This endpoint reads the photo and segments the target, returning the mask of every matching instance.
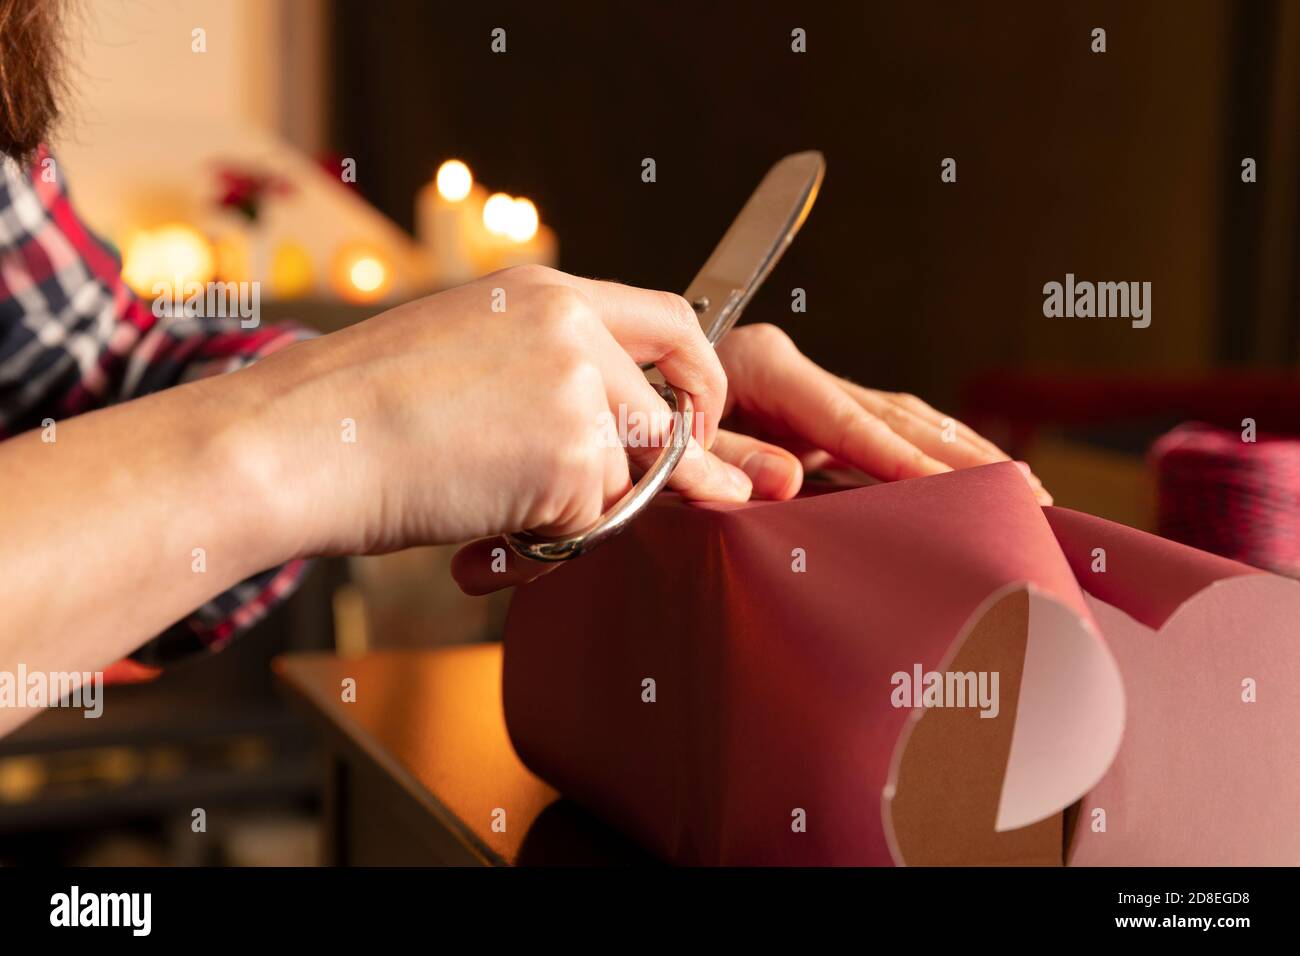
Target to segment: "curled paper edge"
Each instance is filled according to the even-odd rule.
[[[1016,721],[997,814],[996,833],[1033,824],[1071,805],[1092,789],[1106,773],[1119,750],[1125,723],[1125,695],[1118,664],[1093,625],[1047,594],[1030,586],[1029,630]]]
[[[1037,823],[1068,807],[1093,789],[1107,772],[1121,745],[1125,718],[1125,696],[1117,662],[1091,622],[1033,583],[1019,580],[996,589],[972,613],[945,654],[940,670],[948,670],[984,616],[1007,595],[1024,590],[1030,605],[1024,667],[1010,752],[1003,780],[994,830],[999,833]],[[899,771],[913,731],[927,710],[917,707],[910,714],[895,745],[880,803],[884,834],[895,865],[907,865],[893,826],[891,805],[897,791]]]

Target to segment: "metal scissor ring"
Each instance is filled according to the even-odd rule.
[[[568,536],[547,536],[525,531],[505,535],[506,543],[515,554],[527,559],[544,562],[562,562],[579,556],[622,531],[631,521],[667,483],[689,444],[694,413],[693,400],[687,392],[670,385],[658,387],[660,395],[668,402],[672,413],[670,437],[654,463],[619,501],[610,508],[594,523],[583,531]]]

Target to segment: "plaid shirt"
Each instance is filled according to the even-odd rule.
[[[45,418],[58,420],[204,377],[238,369],[309,334],[292,326],[241,330],[238,318],[156,318],[149,307],[135,298],[120,276],[120,261],[110,246],[91,233],[75,214],[56,165],[43,149],[27,169],[5,157],[0,182],[0,441],[41,424]],[[305,562],[296,561],[246,580],[218,596],[136,652],[132,658],[146,664],[162,664],[202,649],[217,650],[293,591],[305,569]]]

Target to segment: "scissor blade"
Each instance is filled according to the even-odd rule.
[[[695,306],[702,329],[711,343],[715,344],[730,330],[751,298],[779,260],[806,218],[814,202],[824,174],[825,160],[819,151],[808,151],[787,156],[774,165],[751,196],[684,295]]]

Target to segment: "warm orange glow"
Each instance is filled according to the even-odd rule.
[[[487,231],[495,235],[507,236],[514,212],[514,198],[504,193],[496,193],[489,197],[483,208],[483,223]]]
[[[539,216],[535,205],[529,200],[525,198],[517,198],[512,205],[510,218],[506,232],[511,239],[517,242],[526,242],[536,235],[539,225]]]
[[[466,198],[470,193],[473,183],[473,177],[467,165],[459,160],[449,160],[441,164],[436,174],[436,184],[439,194],[445,199],[452,202],[458,202]]]
[[[271,267],[271,288],[275,297],[283,299],[297,298],[307,294],[311,289],[313,282],[313,269],[311,257],[306,248],[297,242],[287,241],[282,243],[276,248]]]
[[[170,285],[176,295],[182,295],[186,285],[193,282],[206,283],[214,278],[216,261],[212,246],[204,236],[187,224],[173,223],[154,230],[135,233],[124,246],[122,277],[129,287],[142,297],[154,297],[159,284]]]
[[[384,297],[390,289],[393,277],[391,268],[385,256],[374,248],[358,243],[352,243],[341,248],[335,258],[332,276],[335,292],[348,301],[363,303],[374,302]]]
[[[222,281],[246,282],[252,280],[249,242],[246,234],[242,232],[230,232],[216,239],[213,247],[216,261],[216,278]]]
[[[522,243],[529,241],[536,235],[539,227],[539,216],[536,206],[529,199],[512,197],[505,193],[495,193],[487,200],[483,209],[483,223],[488,232],[498,236],[507,237],[515,242]]]
[[[372,257],[367,256],[359,259],[353,263],[350,273],[350,278],[353,286],[363,293],[372,293],[382,286],[386,277],[386,270],[382,263]]]

